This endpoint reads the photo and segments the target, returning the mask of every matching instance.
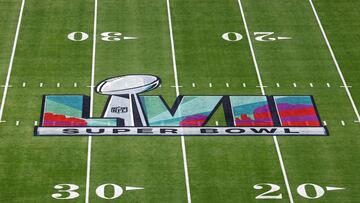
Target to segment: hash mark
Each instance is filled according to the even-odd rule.
[[[38,125],[38,121],[34,121],[34,126],[37,126]]]
[[[309,83],[310,87],[313,87],[313,83]]]
[[[194,83],[192,83],[192,87],[196,87],[196,84]]]
[[[345,126],[345,121],[342,120],[341,122],[342,126]]]
[[[229,87],[229,83],[226,83],[226,87]]]
[[[19,126],[20,122],[21,121],[16,121],[16,126]]]
[[[57,83],[57,87],[60,87],[60,83]]]
[[[296,89],[297,85],[296,82],[295,84],[294,82],[293,85]]]
[[[212,83],[209,83],[209,87],[212,87]]]
[[[243,83],[243,87],[246,87],[246,83]]]
[[[43,83],[40,83],[39,86],[42,87],[43,87]]]
[[[280,84],[278,83],[275,84],[277,85],[275,86],[280,87]]]
[[[269,86],[259,85],[261,86],[257,86],[255,87],[262,88],[267,88]]]
[[[327,124],[327,122],[325,121],[323,121],[324,126],[328,125]]]
[[[26,87],[26,82],[23,82],[22,85],[22,87]]]
[[[76,82],[72,85],[75,87],[77,87],[77,83]]]
[[[215,125],[218,126],[219,125],[218,121],[215,121]]]
[[[330,83],[325,84],[328,86],[326,87],[331,87]]]
[[[342,88],[352,88],[352,86],[339,86]]]

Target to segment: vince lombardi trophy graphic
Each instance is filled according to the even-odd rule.
[[[100,94],[109,95],[107,106],[103,116],[109,118],[118,118],[122,121],[122,125],[127,126],[147,126],[147,125],[138,96],[138,94],[152,90],[156,88],[160,85],[160,80],[158,77],[151,75],[126,75],[107,79],[99,83],[96,87],[96,91]]]

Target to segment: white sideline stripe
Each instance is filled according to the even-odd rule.
[[[25,0],[22,0],[21,9],[20,9],[18,21],[16,31],[12,50],[9,64],[8,69],[5,85],[2,98],[0,109],[0,121],[2,120],[3,112],[6,100],[9,84],[12,70],[14,58],[16,50],[17,44],[18,39],[21,25],[22,17],[25,4]]]
[[[238,2],[240,10],[247,36],[250,49],[252,55],[253,61],[256,71],[258,79],[259,84],[260,84],[262,95],[266,95],[265,90],[263,86],[262,80],[259,69],[255,54],[248,27],[243,9],[242,5],[241,0],[238,0]],[[291,190],[287,176],[285,168],[280,149],[277,138],[276,136],[273,136],[273,139],[278,156],[282,172],[285,183],[287,190],[290,202],[290,203],[294,203],[294,202]]]
[[[93,115],[94,87],[95,69],[96,49],[97,26],[97,16],[98,4],[98,0],[94,0],[94,19],[93,34],[93,38],[92,59],[91,77],[90,102],[90,109],[89,116],[92,117]],[[92,136],[89,136],[88,139],[87,163],[86,178],[86,190],[85,203],[89,203],[90,180],[91,158],[92,140]]]
[[[170,36],[171,45],[172,57],[173,67],[174,75],[176,90],[176,95],[179,96],[179,90],[177,70],[176,60],[175,49],[174,41],[173,36],[172,24],[171,15],[170,4],[170,0],[167,0],[167,7],[168,21]],[[184,136],[181,136],[181,141],[183,160],[184,168],[185,180],[187,196],[187,202],[190,203],[191,203],[191,197],[190,188],[188,171],[188,167],[186,153],[185,139]]]
[[[342,81],[344,87],[352,106],[358,120],[360,121],[360,116],[357,108],[353,99],[350,91],[344,77],[336,58],[336,57],[330,44],[326,34],[322,25],[320,19],[318,15],[315,7],[312,1],[313,0],[309,0],[309,2],[311,6],[317,21],[321,31],[326,43],[333,60],[334,63],[337,69],[339,75]]]

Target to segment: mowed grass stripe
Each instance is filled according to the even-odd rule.
[[[80,186],[79,192],[81,196],[76,200],[83,203],[85,194],[86,146],[86,138],[56,137],[33,137],[34,121],[39,119],[40,115],[42,96],[46,94],[87,94],[89,89],[81,88],[75,90],[66,88],[35,88],[31,89],[14,87],[9,90],[3,116],[7,122],[2,124],[0,130],[1,137],[0,158],[0,180],[1,202],[57,202],[50,196],[57,192],[54,188],[55,184],[66,183],[72,183]],[[25,7],[21,29],[12,71],[11,83],[20,84],[25,81],[31,84],[42,82],[47,85],[54,81],[58,81],[62,84],[72,84],[74,80],[84,83],[89,83],[88,70],[82,67],[89,67],[91,59],[91,46],[90,42],[75,43],[67,39],[67,34],[76,29],[88,32],[92,23],[87,19],[92,10],[88,1],[57,2],[51,1],[27,1]],[[19,126],[14,125],[19,121]]]
[[[2,19],[0,22],[0,78],[0,85],[5,85],[6,78],[11,52],[12,47],[19,15],[18,16],[22,1],[17,2],[11,1],[2,1],[0,4],[0,18]],[[0,96],[2,98],[3,90],[1,87],[0,92]]]
[[[222,39],[223,32],[238,32],[245,35],[245,31],[236,1],[216,2],[172,1],[173,24],[179,79],[179,85],[185,84],[180,90],[183,95],[221,95],[225,94],[240,95],[261,95],[260,88],[256,87],[258,83],[248,44],[244,41],[240,43],[229,42]],[[251,137],[188,137],[187,142],[187,150],[192,198],[193,202],[254,202],[257,192],[253,188],[254,184],[265,182],[275,182],[283,186],[284,202],[288,202],[286,191],[273,142],[271,138]],[[228,87],[210,88],[207,84],[225,84],[230,81],[232,85]],[[224,118],[220,112],[214,116],[218,121]],[[196,83],[196,89],[190,84]],[[243,87],[243,82],[247,84],[246,88]],[[201,86],[197,84],[206,84]]]
[[[295,2],[271,1],[260,0],[256,2],[244,0],[244,6],[247,11],[249,25],[251,31],[273,31],[282,35],[291,36],[293,40],[268,43],[256,42],[255,47],[260,65],[267,67],[261,70],[265,84],[273,84],[277,82],[281,84],[291,84],[295,82],[299,85],[311,82],[317,83],[331,84],[331,88],[295,88],[290,86],[284,86],[280,88],[269,86],[267,93],[281,95],[313,95],[322,119],[326,120],[330,133],[330,137],[305,137],[298,139],[287,137],[278,139],[282,147],[283,157],[287,167],[287,171],[293,191],[302,183],[312,183],[317,184],[324,188],[329,185],[350,188],[339,192],[327,192],[318,200],[323,202],[356,201],[357,197],[351,194],[354,189],[359,187],[352,181],[359,178],[354,171],[359,165],[358,157],[352,155],[358,150],[355,143],[359,143],[356,137],[359,127],[354,122],[354,113],[351,105],[343,88],[338,88],[342,83],[317,23],[310,5],[308,1]],[[294,202],[306,201],[305,198],[294,192]],[[341,125],[341,120],[345,120],[346,126]]]
[[[178,73],[177,68],[175,47],[173,33],[172,22],[171,9],[170,0],[167,0],[167,9],[169,28],[171,47],[172,59],[174,74],[176,96],[179,96],[180,94],[178,78]],[[181,136],[180,138],[181,142],[182,155],[184,168],[184,172],[186,188],[187,196],[187,203],[191,203],[191,193],[189,179],[188,169],[188,165],[186,149],[185,137]]]
[[[25,0],[22,0],[21,8],[20,8],[18,20],[17,24],[16,29],[14,40],[11,53],[10,59],[7,72],[6,74],[6,78],[5,82],[4,89],[0,106],[0,123],[4,120],[2,120],[6,98],[9,87],[10,79],[12,71],[13,64],[16,51],[17,44],[20,30],[21,25],[22,21],[23,12],[25,4]]]
[[[244,10],[242,5],[241,0],[238,0],[238,2],[245,29],[249,44],[251,53],[253,58],[253,60],[257,75],[259,84],[261,91],[262,95],[266,95],[261,76],[260,69],[259,69],[255,53],[253,46],[253,43],[249,31],[246,19]],[[285,165],[283,160],[279,144],[276,136],[273,136],[273,139],[276,150],[278,157],[284,180],[288,194],[289,199],[290,203],[294,203],[293,197],[289,183],[288,177],[286,171]]]
[[[98,33],[109,32],[120,32],[124,36],[138,37],[136,40],[122,40],[115,42],[104,42],[98,35],[96,54],[96,83],[110,77],[129,74],[151,74],[159,76],[162,80],[162,87],[148,93],[154,95],[161,94],[168,103],[173,103],[176,97],[174,85],[174,75],[172,65],[166,1],[152,1],[145,3],[141,1],[119,1],[111,0],[109,1],[99,1],[98,10]],[[123,187],[128,186],[144,187],[144,190],[125,192],[117,201],[140,202],[183,202],[187,200],[180,140],[176,137],[94,137],[92,141],[91,183],[90,191],[95,191],[96,187],[105,183],[114,183]],[[94,102],[94,116],[101,116],[107,97],[95,93]],[[104,202],[109,201],[100,198],[94,193],[90,193],[90,202]]]

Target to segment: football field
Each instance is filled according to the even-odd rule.
[[[354,0],[126,0],[0,0],[0,203],[94,202],[171,203],[297,202],[360,202],[360,116],[358,110],[360,104],[360,1]],[[242,96],[287,95],[312,95],[322,124],[328,129],[328,136],[235,136],[229,135],[205,136],[35,136],[36,127],[41,125],[43,95],[89,95],[89,117],[102,117],[108,97],[97,93],[95,86],[105,79],[132,74],[155,75],[161,79],[161,87],[141,95],[161,95],[170,108],[179,95],[238,95]],[[207,122],[206,126],[227,126],[223,108],[219,107]]]

